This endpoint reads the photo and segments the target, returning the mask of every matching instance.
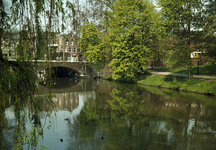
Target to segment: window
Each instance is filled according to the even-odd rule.
[[[61,39],[60,42],[61,46],[63,43],[63,41]]]
[[[71,41],[71,45],[73,45],[73,41]]]
[[[66,41],[65,44],[66,45],[69,43]]]
[[[76,52],[76,48],[74,48],[74,52]]]
[[[62,52],[62,47],[60,47],[60,52]]]
[[[65,52],[67,52],[67,47],[65,47]]]
[[[76,42],[76,46],[78,44],[77,40]]]
[[[71,52],[71,46],[69,49],[69,52]]]

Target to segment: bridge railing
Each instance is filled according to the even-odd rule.
[[[88,61],[70,61],[56,60],[51,60],[51,62],[71,62],[72,63],[77,62],[81,62],[88,63]],[[47,60],[37,60],[37,62],[45,62],[49,60]],[[8,59],[8,61],[18,61],[15,59]],[[35,62],[35,60],[32,60],[32,62]],[[24,61],[28,61],[30,60],[26,60]]]

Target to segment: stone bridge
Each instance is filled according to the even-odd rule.
[[[92,75],[94,73],[94,69],[90,66],[89,66],[88,62],[69,62],[55,61],[51,61],[51,66],[54,67],[64,67],[72,69],[76,71],[77,72],[79,72],[79,74],[84,75],[84,74],[88,75]],[[37,67],[39,72],[40,72],[47,69],[48,65],[48,62],[42,61],[37,61]]]
[[[92,66],[90,66],[88,62],[82,62],[84,61],[76,62],[62,61],[58,61],[52,60],[51,62],[50,60],[51,66],[52,67],[62,67],[69,68],[76,71],[77,72],[81,75],[93,76],[97,75],[96,74]],[[35,67],[37,67],[39,73],[40,72],[41,72],[47,69],[48,67],[48,61],[42,60],[37,60],[37,61],[36,63],[33,59],[32,61],[26,61],[25,65],[31,67],[30,63],[31,64]],[[11,61],[15,61],[16,63],[16,60],[8,60]]]

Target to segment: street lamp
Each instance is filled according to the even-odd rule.
[[[197,62],[198,62],[197,75],[199,75],[199,63],[200,59],[198,55]]]

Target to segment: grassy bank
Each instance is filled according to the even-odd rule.
[[[137,82],[137,83],[162,87],[170,88],[180,90],[184,90],[194,92],[209,94],[216,94],[216,80],[197,79],[189,80],[186,78],[180,78],[168,76],[150,75],[143,75],[142,78],[141,76]]]
[[[168,88],[183,91],[187,91],[200,93],[205,94],[212,94],[216,95],[216,80],[198,79],[189,80],[186,78],[180,78],[172,76],[153,75],[149,74],[146,74],[141,76],[136,80],[138,81],[133,81],[139,84],[149,85],[154,86],[165,88]],[[112,80],[111,76],[107,76],[103,79]],[[122,80],[121,80],[121,81],[125,82]]]

